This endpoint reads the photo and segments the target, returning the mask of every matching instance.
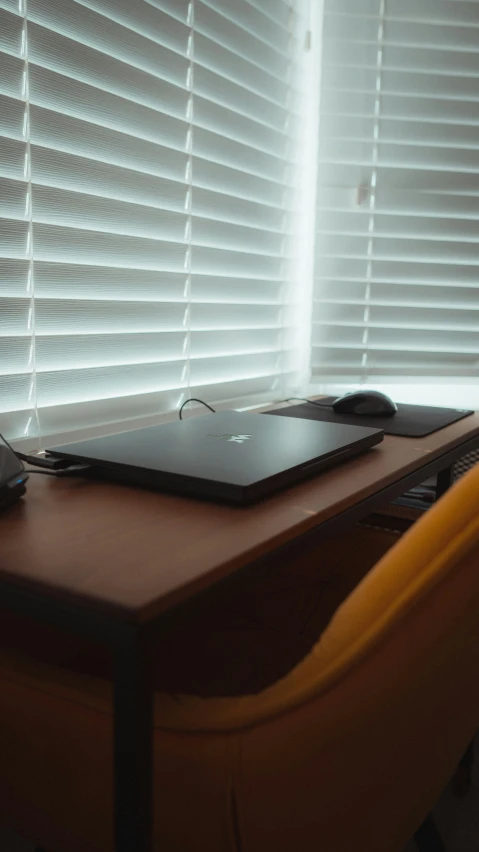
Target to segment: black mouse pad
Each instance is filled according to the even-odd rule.
[[[442,408],[398,403],[398,410],[394,416],[389,417],[356,415],[350,414],[337,414],[331,409],[323,408],[310,403],[306,403],[264,413],[282,416],[287,416],[383,429],[386,434],[408,437],[423,437],[441,429],[474,413],[472,410]],[[321,399],[321,403],[332,403],[336,397],[326,397]]]

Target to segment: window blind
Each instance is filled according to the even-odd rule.
[[[299,11],[284,0],[51,0],[0,0],[0,423],[10,437],[52,433],[172,410],[189,394],[212,402],[274,391],[294,369],[287,306],[298,138],[296,73],[300,65]]]
[[[382,380],[465,382],[479,377],[479,110],[479,1],[468,0],[325,0],[317,211],[313,337],[313,371],[317,379],[357,383]]]

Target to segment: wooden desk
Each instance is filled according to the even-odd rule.
[[[304,548],[337,529],[351,524],[438,471],[441,492],[450,485],[450,466],[463,455],[479,446],[479,414],[475,414],[423,439],[387,437],[381,445],[363,455],[250,508],[229,507],[121,486],[71,478],[58,480],[41,476],[30,477],[26,498],[0,516],[0,605],[107,643],[114,653],[115,799],[116,852],[151,852],[151,821],[152,691],[147,654],[156,630],[163,625],[168,611],[247,564],[263,559],[275,559],[282,548]]]

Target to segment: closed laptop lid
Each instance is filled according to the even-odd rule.
[[[232,484],[245,487],[281,473],[333,455],[357,444],[372,445],[382,439],[382,430],[363,427],[289,418],[276,418],[245,412],[225,411],[118,434],[78,442],[49,449],[52,453],[102,465],[125,466]]]

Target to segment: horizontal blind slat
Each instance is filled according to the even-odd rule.
[[[168,331],[182,331],[184,327],[185,305],[166,302],[159,303],[127,301],[100,301],[96,299],[89,301],[69,298],[55,299],[45,299],[41,297],[37,300],[36,311],[37,330],[40,335],[82,333],[87,334],[122,333]]]
[[[0,6],[0,51],[16,57],[21,57],[23,44],[23,19],[9,12],[4,10]]]
[[[200,32],[195,32],[195,65],[206,68],[228,80],[248,88],[253,92],[280,105],[284,104],[287,90],[286,82],[280,77],[276,76],[266,69],[260,68],[239,55],[218,43],[212,38],[204,35]]]
[[[30,111],[31,133],[31,140],[33,144],[55,151],[60,151],[117,166],[136,170],[140,173],[166,177],[171,180],[184,180],[187,160],[186,152],[146,141],[80,121],[54,112],[33,106]]]
[[[118,397],[129,393],[136,394],[157,392],[181,386],[184,361],[168,361],[151,365],[126,365],[106,367],[95,369],[76,369],[73,377],[71,370],[57,370],[53,372],[39,372],[36,378],[39,406],[50,406],[58,403],[67,404]]]
[[[18,0],[0,0],[0,8],[4,9],[16,15],[20,16],[20,9]]]
[[[288,187],[283,183],[277,182],[251,175],[241,170],[209,161],[205,158],[193,157],[193,186],[216,192],[223,196],[231,195],[237,198],[272,206],[279,208],[286,208],[288,204]]]
[[[188,0],[182,0],[173,6],[174,0],[169,4],[153,3],[148,0],[135,0],[134,4],[126,0],[76,0],[89,11],[83,13],[85,25],[90,21],[94,22],[97,31],[98,16],[114,22],[131,31],[183,54],[187,53],[188,33],[187,19],[188,15]],[[78,28],[72,25],[71,8],[64,5],[61,22],[70,27],[73,36],[78,36]],[[133,43],[129,34],[125,33],[124,37],[120,40],[120,44],[123,49],[127,36],[129,48]],[[53,0],[49,0],[50,4],[55,10],[56,6]],[[41,9],[45,10],[45,4],[41,2]],[[115,29],[115,33],[121,33],[120,29]],[[171,16],[174,8],[175,15]],[[66,31],[63,26],[61,30]]]
[[[395,329],[397,333],[402,332],[405,342],[413,329],[452,332],[462,330],[479,332],[478,317],[474,310],[457,308],[453,311],[449,306],[444,308],[411,306],[406,304],[389,306],[373,304],[368,298],[365,303],[368,308],[367,317],[364,310],[365,305],[324,303],[316,306],[313,316],[313,321],[321,325],[336,325],[385,329]],[[446,333],[444,342],[448,342]]]
[[[451,2],[447,0],[388,0],[387,16],[388,20],[394,20],[423,21],[429,24],[445,23],[453,26],[470,25],[478,26],[475,4],[476,0],[455,0]],[[380,0],[335,0],[326,0],[325,11],[326,15],[353,16],[370,16],[378,18],[380,14]]]
[[[2,72],[0,76],[0,94],[15,99],[23,99],[24,95],[24,81],[25,63],[21,58],[4,53],[0,53],[1,68]]]
[[[28,223],[13,219],[0,218],[0,252],[4,257],[19,258],[27,256]]]
[[[145,3],[135,4],[135,20],[140,18],[140,10],[149,10],[147,36],[120,24],[73,0],[62,0],[61,5],[54,0],[29,0],[28,12],[29,22],[29,42],[32,32],[39,43],[43,33],[48,33],[53,42],[59,46],[68,43],[76,46],[76,51],[91,48],[90,57],[97,50],[107,63],[108,57],[174,82],[183,79],[188,43],[189,28],[177,22]]]
[[[5,296],[16,297],[26,294],[28,286],[29,262],[27,259],[18,259],[0,258],[0,298]]]
[[[258,378],[273,377],[279,373],[281,368],[280,358],[277,353],[256,353],[252,355],[233,356],[206,360],[193,358],[191,362],[191,381],[193,385],[210,385],[214,386],[226,381],[230,384],[236,381],[244,383],[250,380],[257,380]]]
[[[418,97],[460,100],[478,102],[478,80],[477,75],[464,75],[450,76],[424,72],[419,73],[412,70],[391,70],[383,69],[381,75],[381,88],[382,96],[392,95],[400,95]],[[324,88],[333,93],[345,91],[376,94],[377,73],[375,68],[347,67],[340,68],[333,66],[324,68],[323,81]]]
[[[282,298],[283,280],[279,278],[255,278],[254,276],[242,277],[231,275],[201,274],[195,273],[192,280],[192,302],[197,303],[233,304],[233,311],[237,304],[248,304],[252,306],[264,304],[269,305],[282,305]]]
[[[0,135],[2,137],[2,152],[3,150],[3,145],[6,144],[4,137],[23,141],[25,134],[25,104],[23,101],[0,95]]]
[[[386,237],[402,239],[422,239],[477,242],[477,233],[479,217],[479,211],[476,211],[476,217],[470,220],[466,219],[434,216],[398,215],[377,213],[375,219],[375,239],[380,239]],[[323,235],[327,240],[327,235],[335,235],[339,230],[345,235],[359,235],[370,236],[368,210],[364,208],[354,212],[338,211],[318,211],[318,218],[317,235]]]
[[[281,256],[284,251],[284,234],[269,231],[255,227],[241,226],[237,224],[222,223],[214,220],[192,217],[192,241],[194,246],[210,246],[225,250],[231,249],[271,256]]]
[[[137,268],[122,268],[117,266],[113,257],[109,265],[97,266],[90,264],[82,264],[40,261],[35,261],[35,289],[38,296],[57,299],[65,298],[70,301],[74,298],[80,300],[92,300],[119,302],[131,302],[132,292],[137,302],[185,302],[186,273],[154,271]]]
[[[194,92],[212,102],[249,117],[254,120],[284,132],[289,113],[285,103],[281,105],[275,103],[270,99],[250,91],[246,86],[231,81],[209,69],[199,65],[195,67],[194,82]],[[286,102],[287,87],[284,87],[283,97]]]
[[[436,98],[397,95],[385,93],[381,100],[382,106],[382,116],[390,119],[412,121],[412,120],[453,123],[477,126],[479,122],[477,114],[477,107],[475,103]],[[374,119],[375,111],[376,95],[372,92],[363,92],[345,91],[339,100],[337,92],[333,90],[324,90],[322,101],[325,114],[364,116]]]
[[[454,148],[477,149],[479,145],[479,126],[449,123],[425,122],[418,120],[399,121],[392,119],[381,119],[378,123],[378,130],[382,146],[393,145],[403,143],[411,146],[420,147],[434,146],[440,148]],[[374,135],[374,124],[368,116],[347,116],[330,114],[322,116],[321,125],[321,143],[326,144],[332,144],[333,140],[352,140],[372,144]]]
[[[193,304],[191,312],[191,327],[194,331],[225,330],[260,329],[267,328],[272,329],[281,327],[281,305],[276,306],[240,304]]]
[[[245,200],[237,197],[212,191],[195,186],[194,191],[195,209],[199,215],[220,221],[236,223],[240,225],[246,225],[262,227],[268,230],[281,232],[285,230],[285,211],[273,204],[269,205],[254,201]]]
[[[2,149],[2,158],[0,162],[0,176],[20,180],[24,179],[25,175],[25,167],[27,151],[26,143],[21,142],[7,138],[2,138],[0,134],[0,141]]]
[[[257,66],[273,73],[281,79],[287,80],[287,68],[284,61],[283,54],[272,46],[269,46],[231,21],[216,12],[200,0],[196,0],[195,11],[195,28],[198,32]]]
[[[469,265],[479,263],[479,245],[458,241],[452,242],[437,241],[418,238],[413,240],[406,238],[390,238],[385,236],[380,239],[375,237],[372,253],[369,246],[369,237],[365,236],[326,234],[319,234],[317,238],[317,251],[320,257],[325,256],[351,258],[371,256],[373,260],[404,260],[414,262],[451,264],[456,265]]]
[[[184,333],[179,331],[165,332],[157,333],[134,332],[127,334],[123,333],[71,335],[39,335],[36,348],[36,365],[39,373],[58,371],[60,364],[62,370],[101,369],[105,367],[136,366],[144,365],[148,367],[167,361],[184,362]],[[262,353],[277,355],[281,350],[279,332],[275,329],[248,329],[236,332],[233,339],[231,334],[222,331],[192,332],[191,345],[194,359],[213,359],[215,363],[223,357],[240,359],[243,355]],[[8,371],[14,374],[28,371],[29,353],[29,338],[19,337],[0,343],[0,352],[8,356]],[[6,357],[0,363],[7,364]]]
[[[280,25],[285,28],[288,27],[294,4],[289,0],[249,0],[249,5],[257,9],[263,14],[267,16]]]
[[[383,71],[406,71],[420,73],[433,73],[440,77],[446,77],[477,76],[479,72],[479,56],[475,53],[404,45],[397,46],[388,44],[387,50],[383,50],[383,56],[382,67]],[[322,54],[324,67],[340,69],[347,67],[354,67],[358,69],[376,69],[378,51],[375,43],[357,43],[349,41],[340,54],[337,41],[332,40],[324,42]]]
[[[283,53],[287,53],[289,37],[288,19],[284,20],[282,26],[280,20],[275,21],[265,13],[263,9],[258,9],[253,5],[245,0],[202,0],[210,7],[269,45],[273,45]]]
[[[198,95],[195,99],[194,115],[196,124],[200,127],[223,135],[227,138],[252,146],[276,156],[285,157],[288,141],[288,137],[286,132],[269,127],[231,110],[205,99]]]
[[[116,201],[113,206],[111,200],[51,187],[34,185],[32,193],[33,209],[33,218],[35,222],[47,224],[65,225],[66,220],[70,228],[77,228],[95,231],[99,233],[112,233],[178,242],[184,242],[185,224],[184,215],[167,210],[153,209],[136,204]]]
[[[82,120],[91,125],[95,125],[153,141],[181,149],[185,144],[188,127],[186,116],[174,117],[166,114],[156,109],[137,104],[132,101],[44,68],[29,66],[30,102],[38,107],[46,109]]]
[[[84,431],[111,424],[117,427],[119,422],[125,422],[125,428],[134,428],[136,419],[143,425],[142,418],[151,417],[153,423],[157,422],[158,415],[177,408],[182,397],[184,385],[177,388],[170,388],[166,390],[147,393],[137,393],[131,392],[124,396],[115,397],[111,396],[105,399],[86,400],[76,403],[62,404],[61,400],[50,406],[40,406],[36,413],[39,419],[41,432],[45,435],[56,435],[63,432],[68,436],[71,431],[84,438]]]
[[[411,307],[416,306],[427,308],[433,303],[435,310],[441,309],[450,313],[453,318],[455,309],[478,311],[479,307],[479,301],[473,284],[469,287],[459,285],[453,286],[436,286],[432,284],[424,284],[420,285],[407,282],[390,283],[386,282],[370,282],[368,287],[365,282],[343,281],[335,282],[336,297],[332,296],[330,289],[331,282],[318,282],[314,296],[314,308],[320,321],[322,313],[321,305],[328,304],[356,304],[364,306],[369,305],[400,307],[405,306]]]
[[[27,213],[26,199],[27,193],[27,184],[23,182],[19,181],[8,180],[0,178],[0,219],[14,219],[25,220]],[[0,145],[2,144],[0,138]]]
[[[80,157],[32,145],[32,166],[35,176],[35,182],[63,189],[80,190],[104,197],[180,212],[185,210],[186,184],[176,181],[158,177]]]
[[[188,20],[188,13],[190,4],[190,0],[148,0],[148,3],[158,9],[168,14],[186,24]]]
[[[407,166],[393,168],[386,165],[378,165],[378,182],[389,189],[406,190],[411,191],[415,189],[424,192],[450,193],[454,195],[477,195],[479,186],[477,173],[459,169],[455,170],[442,170],[433,167],[426,169],[422,166],[415,169]],[[321,188],[333,185],[340,187],[349,187],[356,190],[364,184],[369,185],[372,175],[371,165],[359,163],[339,163],[327,163],[319,169],[319,184]]]
[[[475,26],[450,26],[441,23],[399,20],[389,15],[386,10],[387,25],[384,31],[384,44],[389,45],[401,45],[450,50],[459,50],[463,52],[475,52],[477,41],[477,16]],[[378,40],[378,32],[381,16],[371,17],[358,14],[345,16],[337,15],[326,15],[324,21],[324,29],[323,34],[325,39],[337,42],[358,42],[368,44],[376,44]]]
[[[38,66],[93,86],[147,107],[163,111],[175,117],[184,117],[186,113],[187,94],[186,89],[186,78],[188,63],[186,58],[178,57],[166,78],[161,77],[159,68],[156,75],[101,52],[32,23],[29,27],[29,40],[30,62]],[[161,49],[157,48],[155,53],[161,53]],[[176,66],[176,75],[172,72]]]
[[[49,335],[39,336],[36,346],[36,366],[41,373],[58,370],[60,365],[63,370],[78,370],[110,367],[126,365],[157,364],[165,361],[184,360],[183,344],[185,336],[181,330],[172,332],[150,333],[140,332],[125,334],[118,333],[104,334],[95,334]]]
[[[200,158],[254,175],[272,180],[278,183],[284,182],[286,174],[286,167],[284,158],[260,150],[247,144],[226,138],[218,133],[199,127],[195,127],[193,143],[194,153]]]
[[[386,187],[376,187],[375,196],[375,212],[378,217],[392,215],[444,218],[477,219],[479,215],[477,201],[475,195],[443,194],[438,192],[422,193],[416,193],[412,190],[405,190]],[[340,210],[361,215],[367,211],[364,205],[358,203],[358,192],[351,192],[351,188],[327,187],[322,187],[318,193],[318,216],[325,215],[326,211]]]
[[[236,277],[243,276],[261,277],[277,279],[281,274],[283,260],[281,256],[256,254],[250,251],[236,251],[225,248],[219,248],[193,245],[191,253],[192,257],[192,273],[226,275],[230,274]]]
[[[106,233],[101,233],[69,227],[43,224],[34,222],[33,235],[36,256],[40,259],[101,264],[103,260],[114,259],[119,266],[137,266],[141,268],[180,271],[185,268],[185,245],[181,242],[176,243],[163,240],[156,240]]]
[[[439,353],[463,354],[474,355],[479,359],[479,332],[474,333],[458,332],[444,332],[425,329],[415,332],[392,328],[383,329],[371,327],[368,332],[368,341],[364,343],[364,334],[362,328],[343,326],[321,327],[315,342],[330,346],[345,346],[368,352],[377,349],[400,352],[423,351],[435,351]]]

